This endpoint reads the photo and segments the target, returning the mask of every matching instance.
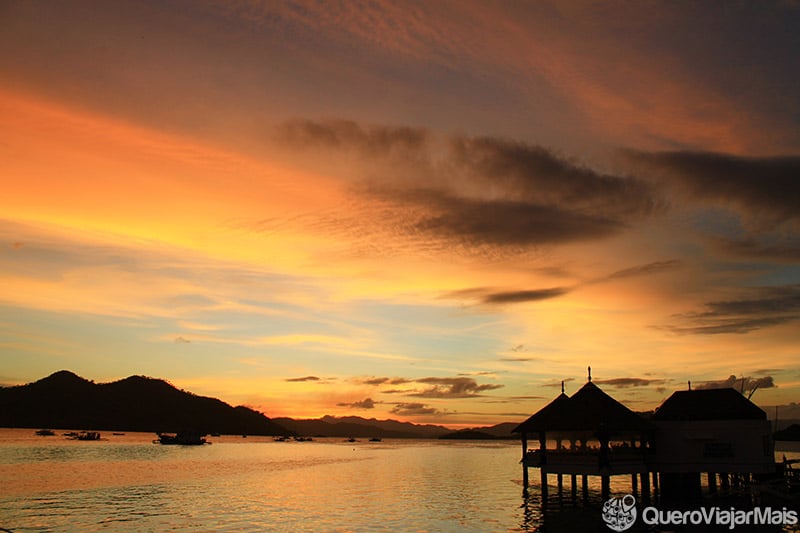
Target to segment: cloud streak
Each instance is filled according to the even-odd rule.
[[[741,298],[717,301],[705,303],[705,311],[683,313],[675,316],[678,322],[666,328],[678,334],[700,334],[704,335],[723,334],[743,334],[769,327],[800,321],[800,285],[778,286],[754,288],[744,291]]]

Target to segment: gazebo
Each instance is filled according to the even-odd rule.
[[[520,435],[522,446],[523,481],[526,489],[528,485],[528,467],[540,468],[543,498],[547,496],[547,474],[556,473],[560,493],[564,474],[572,475],[572,495],[575,496],[577,475],[582,475],[583,493],[587,495],[587,475],[601,475],[603,493],[608,495],[611,475],[631,474],[634,491],[636,490],[636,474],[641,475],[643,492],[649,496],[649,473],[647,465],[651,428],[648,422],[604,392],[592,382],[590,367],[588,381],[570,397],[565,394],[562,381],[562,393],[512,431]],[[528,450],[528,436],[538,437],[538,449]]]

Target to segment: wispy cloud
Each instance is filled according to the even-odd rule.
[[[598,384],[608,385],[614,387],[622,388],[637,387],[646,387],[652,385],[663,385],[670,380],[664,379],[651,379],[631,377],[625,377],[623,378],[615,378],[603,380],[595,380],[594,382]]]
[[[309,150],[324,148],[334,158],[355,152],[362,160],[362,184],[352,190],[366,201],[382,201],[399,208],[399,212],[384,211],[384,223],[409,235],[425,235],[473,245],[514,246],[550,245],[605,238],[625,230],[630,221],[649,216],[662,209],[650,185],[634,178],[603,173],[556,154],[541,146],[491,137],[435,136],[427,130],[404,127],[364,126],[348,120],[317,121],[297,120],[279,127],[279,137],[288,145]],[[379,170],[370,166],[377,162],[390,163]]]
[[[319,381],[322,379],[320,377],[314,376],[306,376],[302,377],[290,378],[285,379],[285,381],[290,382],[314,382]]]
[[[371,377],[369,378],[356,378],[353,380],[360,384],[371,385],[385,385],[383,384],[395,385],[404,384],[412,381],[406,378],[396,377]]]
[[[701,390],[706,389],[733,388],[746,392],[751,391],[757,388],[763,389],[776,387],[772,376],[765,376],[756,378],[748,376],[738,377],[731,375],[727,379],[701,382],[697,384],[693,384],[693,388]]]
[[[601,280],[612,280],[651,275],[675,270],[681,268],[684,264],[679,260],[672,260],[660,261],[639,265],[614,272]]]
[[[739,299],[715,301],[706,303],[704,311],[691,312],[675,315],[676,323],[664,327],[669,330],[681,334],[743,334],[769,327],[790,323],[800,320],[800,285],[787,285],[781,286],[751,288],[742,291]]]

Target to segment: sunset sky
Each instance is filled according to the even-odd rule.
[[[182,389],[259,409],[269,416],[353,415],[459,426],[521,421],[558,394],[563,379],[569,395],[585,381],[588,364],[599,387],[635,410],[653,409],[675,389],[745,381],[762,407],[800,402],[800,5],[796,2],[512,2],[452,1],[97,2],[1,2],[0,22],[0,384],[25,384],[64,368],[101,383],[136,374],[164,378]]]

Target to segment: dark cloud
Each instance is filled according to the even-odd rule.
[[[370,398],[365,398],[364,400],[351,403],[338,403],[337,406],[344,407],[348,407],[356,409],[373,409],[375,406],[375,402]]]
[[[443,378],[431,377],[414,380],[419,383],[428,384],[433,386],[424,390],[409,395],[414,396],[428,398],[463,398],[480,396],[481,392],[498,389],[504,386],[500,384],[478,384],[475,379],[464,377],[449,377]]]
[[[538,358],[534,357],[518,356],[506,356],[498,358],[500,361],[509,362],[525,362],[537,360]]]
[[[381,213],[392,230],[409,236],[444,239],[468,246],[489,245],[503,247],[549,245],[606,238],[627,229],[630,223],[662,209],[662,203],[655,197],[653,186],[643,180],[600,172],[540,146],[491,137],[437,136],[424,129],[386,126],[366,126],[347,120],[320,121],[296,120],[280,126],[277,137],[289,145],[304,149],[328,149],[331,155],[356,153],[361,156],[360,186],[353,188],[354,193],[373,204],[384,202]],[[328,221],[335,227],[342,228],[341,223]]]
[[[501,292],[492,293],[485,296],[482,301],[486,304],[496,304],[517,303],[539,301],[558,297],[568,293],[570,289],[563,287],[557,287],[555,288]]]
[[[732,388],[746,392],[753,391],[758,388],[772,388],[776,387],[772,376],[754,377],[738,377],[731,375],[723,380],[702,382],[698,384],[693,384],[694,388],[700,390],[707,389]]]
[[[614,387],[622,388],[637,387],[643,387],[651,385],[662,385],[666,383],[667,379],[656,379],[634,378],[627,377],[625,378],[616,378],[604,380],[595,380],[594,382],[598,384],[608,385]]]
[[[417,189],[409,191],[372,191],[383,198],[424,210],[409,229],[438,237],[458,240],[466,244],[490,244],[503,246],[526,245],[549,245],[605,238],[622,231],[626,224],[601,213],[593,214],[570,209],[568,205],[547,205],[524,199],[489,199],[469,198],[447,191],[432,189]]]
[[[507,291],[498,291],[497,289],[485,288],[472,288],[449,292],[443,295],[444,298],[465,299],[471,299],[486,305],[498,305],[541,301],[556,298],[568,293],[573,289],[566,287],[555,287],[543,289],[526,289]],[[511,351],[520,351],[524,349],[524,345],[518,345],[515,350],[513,347]]]
[[[437,415],[442,413],[437,409],[421,403],[399,403],[391,409],[390,413],[397,415],[405,416],[428,415]]]
[[[487,137],[470,138],[466,137],[452,137],[450,141],[450,159],[461,175],[469,176],[478,183],[502,187],[507,194],[543,205],[566,205],[577,211],[602,217],[621,218],[633,215],[649,214],[659,207],[648,184],[637,179],[602,173],[559,155],[543,147],[509,140]]]
[[[746,290],[741,299],[711,302],[705,304],[705,311],[680,314],[675,316],[679,323],[674,325],[667,326],[666,329],[681,334],[725,334],[732,333],[743,334],[756,330],[800,320],[800,285],[753,288]]]
[[[316,376],[304,376],[306,377],[288,378],[284,381],[291,382],[303,382],[314,381],[318,381],[322,378],[320,378]]]
[[[632,164],[641,168],[644,172],[657,174],[667,180],[668,185],[676,186],[679,190],[696,199],[716,201],[735,206],[747,213],[761,215],[778,222],[800,218],[800,157],[794,156],[772,157],[745,157],[718,153],[682,151],[650,153],[626,150],[625,155]]]
[[[677,269],[682,267],[682,262],[678,260],[665,260],[632,267],[614,272],[605,278],[606,280],[610,280],[635,277],[656,274]]]

